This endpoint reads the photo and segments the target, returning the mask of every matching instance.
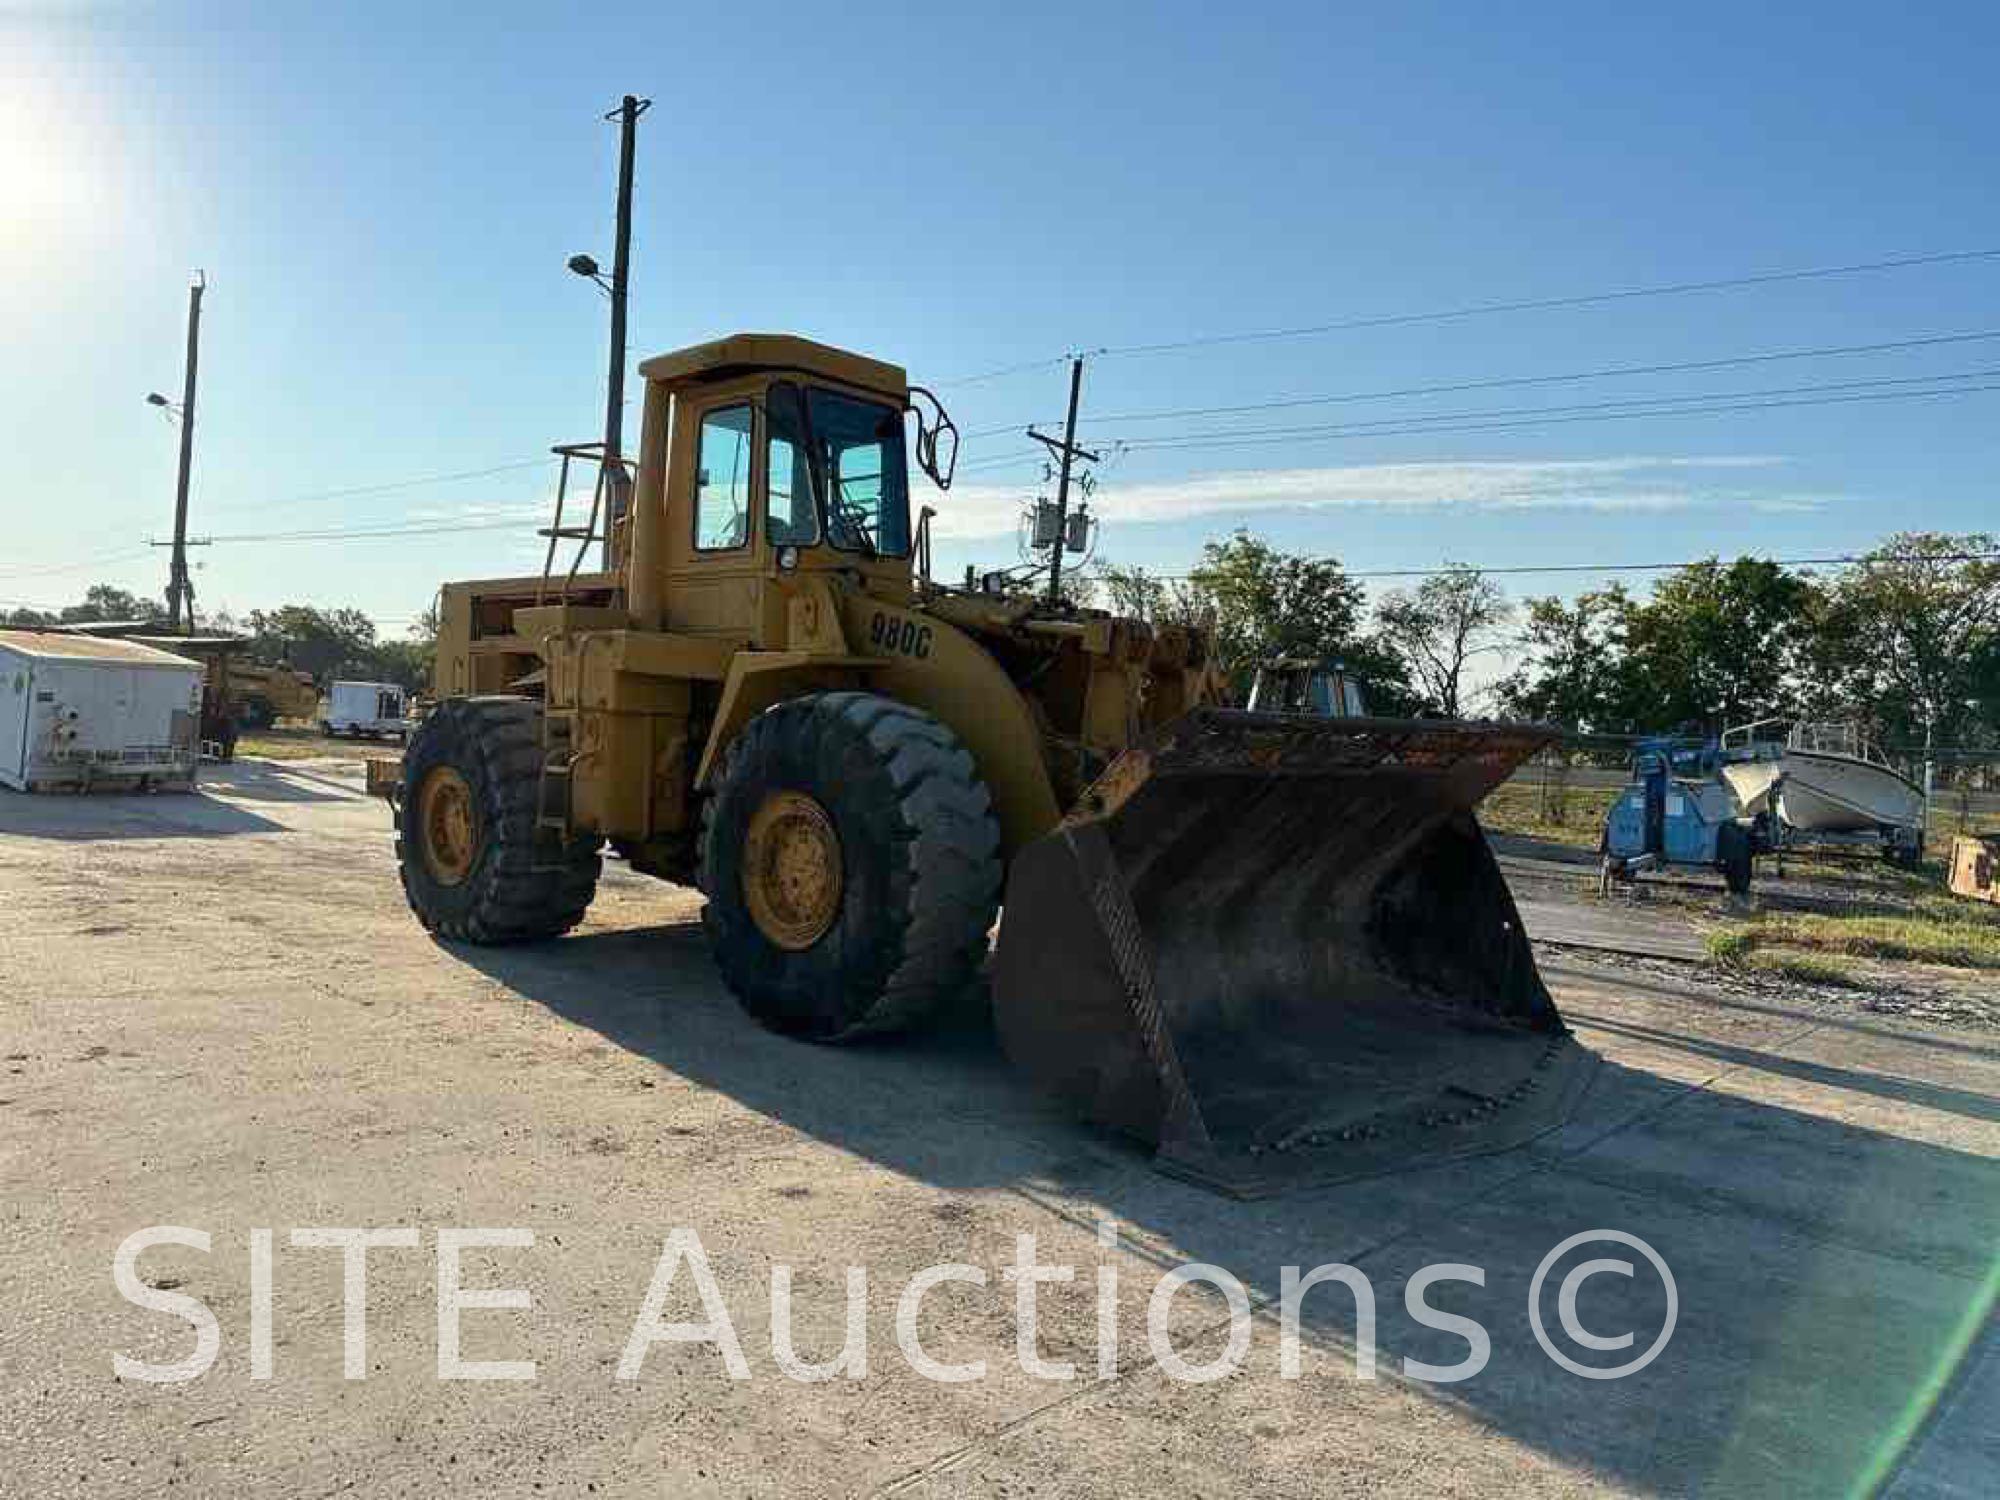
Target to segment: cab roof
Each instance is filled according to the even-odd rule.
[[[789,371],[821,377],[887,395],[899,401],[907,400],[908,382],[906,371],[901,367],[793,335],[762,333],[739,333],[647,359],[638,368],[645,379],[670,384],[698,383],[752,372]]]

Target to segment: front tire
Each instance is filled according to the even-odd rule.
[[[595,838],[563,841],[537,825],[541,756],[539,709],[533,701],[518,698],[484,697],[447,700],[424,724],[404,755],[401,794],[395,803],[396,847],[402,883],[411,909],[428,930],[443,938],[493,945],[555,937],[577,925],[593,897],[601,866]]]
[[[764,711],[738,734],[702,816],[698,882],[709,901],[703,917],[722,978],[750,1014],[776,1031],[824,1042],[905,1028],[973,981],[986,951],[1002,885],[998,824],[971,755],[947,727],[926,713],[871,693],[839,692],[806,695]]]

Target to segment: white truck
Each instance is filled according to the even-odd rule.
[[[201,749],[199,739],[204,669],[201,663],[131,641],[47,632],[0,630],[0,785],[19,791],[104,788],[145,790],[155,786],[193,787]]]
[[[320,728],[326,735],[377,738],[389,736],[407,737],[409,727],[406,692],[397,684],[359,681],[336,681],[331,683],[321,705]]]

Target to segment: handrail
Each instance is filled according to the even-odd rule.
[[[631,485],[637,469],[632,459],[606,456],[602,441],[552,445],[551,451],[561,459],[552,525],[537,531],[549,539],[537,595],[537,605],[545,603],[548,582],[553,570],[557,543],[565,538],[579,543],[564,580],[564,596],[568,595],[591,544],[608,538],[608,528],[614,522],[605,502],[607,474],[615,467],[620,471],[622,484]],[[588,521],[581,529],[563,527],[571,463],[573,459],[595,462],[597,469]],[[607,535],[599,536],[599,515],[606,516]]]
[[[1720,738],[1719,744],[1726,749],[1738,743],[1748,744],[1756,742],[1758,730],[1774,725],[1785,725],[1789,728],[1795,721],[1783,716],[1775,716],[1758,720],[1748,724],[1725,729]]]

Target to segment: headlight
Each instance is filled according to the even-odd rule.
[[[788,545],[779,548],[776,554],[776,562],[779,569],[783,571],[791,571],[797,568],[799,560],[799,552],[797,547]]]

